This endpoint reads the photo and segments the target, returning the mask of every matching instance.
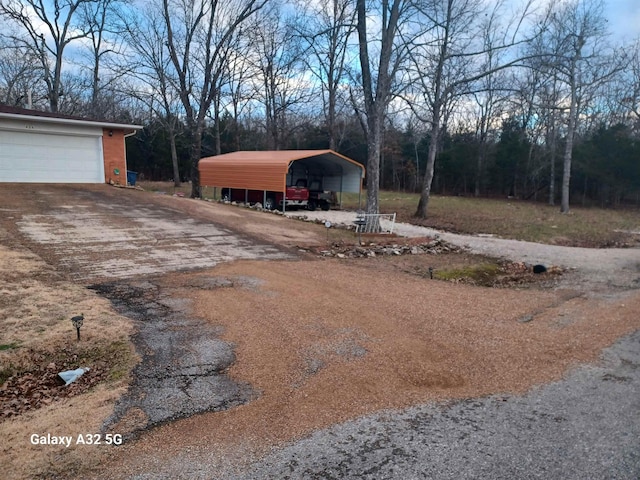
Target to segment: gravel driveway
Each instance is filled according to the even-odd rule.
[[[52,265],[112,300],[117,310],[133,319],[138,333],[133,339],[143,358],[129,392],[116,407],[114,420],[122,433],[143,428],[141,436],[112,451],[83,478],[178,479],[321,479],[525,478],[558,479],[640,479],[640,336],[636,330],[607,349],[599,362],[570,369],[563,379],[542,386],[577,361],[592,361],[605,345],[637,328],[639,250],[598,250],[566,248],[492,238],[454,235],[401,224],[395,232],[410,236],[435,236],[478,252],[530,263],[556,264],[575,269],[570,282],[596,295],[563,296],[563,292],[489,289],[429,280],[336,260],[300,259],[273,244],[292,247],[313,236],[323,242],[323,228],[232,207],[99,187],[34,186],[30,195],[4,193],[0,227],[9,231],[7,242],[22,242]],[[351,223],[356,215],[351,212],[297,212],[338,223]],[[503,387],[451,397],[455,389],[498,384],[503,377],[512,379]],[[539,386],[522,395],[494,393],[507,391],[518,382]],[[402,402],[412,394],[421,399],[438,390],[443,401]],[[363,399],[369,394],[388,410],[368,407]],[[246,257],[287,261],[225,262]],[[111,264],[116,251],[126,262]],[[203,268],[178,273],[185,265]],[[533,321],[517,321],[531,311]],[[352,414],[333,420],[349,407]],[[321,426],[298,431],[300,424]],[[229,367],[237,376],[225,376]]]
[[[586,290],[609,288],[640,288],[640,249],[635,248],[623,249],[595,249],[557,246],[485,236],[459,235],[404,223],[395,223],[394,232],[401,236],[412,237],[436,237],[458,246],[467,248],[472,252],[532,264],[554,265],[576,270],[574,277],[575,284]],[[333,224],[352,225],[357,213],[350,211],[334,211],[309,211],[295,211],[286,213],[289,217],[328,221]]]
[[[9,237],[38,253],[64,275],[109,299],[120,313],[132,319],[136,331],[132,339],[142,360],[135,370],[131,387],[121,398],[105,428],[115,425],[119,433],[127,435],[153,425],[205,411],[222,410],[245,402],[253,395],[249,386],[231,380],[225,372],[234,361],[233,346],[220,339],[220,330],[215,326],[189,315],[187,300],[171,297],[161,290],[158,279],[167,274],[209,267],[235,260],[262,260],[289,259],[293,256],[275,245],[232,230],[188,208],[192,201],[103,185],[14,185],[3,185],[0,197],[3,215],[0,219],[0,230],[12,233]]]
[[[202,418],[183,427],[178,425],[149,437],[143,448],[131,451],[141,456],[122,478],[148,479],[165,478],[206,479],[470,479],[636,479],[640,477],[640,334],[636,331],[605,350],[599,361],[569,370],[562,380],[535,387],[525,395],[495,394],[486,397],[470,396],[463,400],[426,403],[404,409],[386,410],[325,428],[253,455],[240,444],[234,454],[207,444],[221,441],[213,429],[218,425],[212,418]],[[574,249],[483,237],[466,237],[405,225],[397,225],[396,233],[413,236],[437,236],[478,253],[495,255],[518,261],[559,265],[576,270],[562,285],[584,289],[582,298],[607,299],[612,309],[624,299],[636,298],[638,250],[604,250]],[[573,315],[567,312],[570,302],[560,304],[549,327],[550,335],[561,335],[564,327],[584,321],[583,313]],[[300,215],[349,224],[356,214],[348,212],[296,212]],[[178,447],[170,457],[159,461],[154,451],[169,437]],[[431,285],[430,293],[455,304],[451,311],[460,315],[459,299]],[[533,353],[521,352],[519,356],[539,355],[543,358],[551,343],[546,343]],[[292,402],[291,411],[280,414],[295,419],[298,406]],[[501,341],[485,333],[476,343]],[[503,310],[510,310],[515,306],[507,300],[505,291]],[[550,349],[545,364],[559,358]],[[344,392],[334,390],[325,397],[340,397]],[[575,329],[577,337],[585,332],[586,324]],[[272,292],[282,302],[287,302],[281,291]],[[501,372],[487,370],[487,381]],[[529,360],[515,355],[513,364]],[[601,328],[606,330],[608,318],[601,318]],[[360,289],[353,289],[353,295],[364,295]],[[182,431],[194,432],[192,437],[185,437]],[[325,414],[319,406],[318,416]],[[295,398],[295,390],[287,394]],[[367,281],[376,282],[373,275]]]
[[[223,478],[236,479],[452,479],[490,479],[501,480],[524,479],[620,479],[638,479],[640,473],[640,331],[606,349],[599,365],[586,365],[573,370],[564,380],[536,389],[522,397],[502,395],[456,402],[448,405],[426,405],[399,412],[385,412],[323,430],[268,455],[241,474],[229,474]],[[212,478],[195,468],[190,478]]]

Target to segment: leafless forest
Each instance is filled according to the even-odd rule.
[[[191,180],[193,197],[199,195],[197,165],[200,157],[242,149],[332,148],[367,165],[367,210],[378,211],[378,188],[421,192],[415,215],[426,218],[431,193],[485,196],[507,196],[549,202],[568,212],[571,204],[611,206],[640,204],[640,122],[640,40],[617,30],[606,20],[607,4],[604,0],[525,1],[451,0],[155,0],[127,2],[116,0],[0,0],[0,104],[92,118],[115,120],[145,125],[145,130],[129,140],[129,167],[149,179]]]

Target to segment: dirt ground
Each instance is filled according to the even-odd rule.
[[[523,272],[499,288],[431,279],[425,273],[430,267],[439,270],[485,263],[488,259],[462,252],[328,259],[317,253],[328,248],[325,227],[230,206],[107,187],[83,187],[82,194],[106,202],[124,197],[126,202],[173,212],[197,224],[212,223],[256,245],[277,244],[277,250],[267,249],[267,259],[222,261],[193,270],[170,269],[117,279],[124,285],[145,280],[163,293],[166,304],[216,330],[220,339],[232,345],[235,361],[223,371],[234,381],[251,387],[254,394],[240,405],[153,425],[142,422],[143,428],[121,446],[30,446],[29,433],[58,434],[96,433],[111,413],[129,377],[102,381],[71,398],[56,398],[49,405],[1,420],[0,435],[7,440],[2,449],[3,464],[9,465],[9,478],[61,476],[65,470],[70,478],[129,478],[133,476],[162,478],[165,466],[177,457],[200,463],[213,474],[218,466],[240,467],[274,448],[326,426],[384,409],[500,393],[522,393],[533,387],[559,378],[572,366],[597,359],[600,351],[621,336],[640,328],[640,291],[632,289],[601,290],[596,294],[578,289],[570,273],[533,277]],[[52,207],[35,194],[25,199],[15,191],[4,200],[0,265],[3,265],[2,293],[21,292],[19,299],[0,303],[3,331],[1,345],[15,345],[0,352],[3,369],[27,349],[39,352],[60,347],[69,335],[68,311],[98,312],[107,334],[131,339],[137,322],[86,286],[106,281],[96,271],[65,258],[51,241],[37,239],[24,229],[24,217],[43,214]],[[46,315],[55,334],[19,328]],[[74,189],[46,187],[64,205],[74,200]],[[73,416],[73,428],[59,416],[80,406]],[[334,242],[356,241],[352,234],[335,234]],[[106,362],[105,369],[112,371],[118,365]]]

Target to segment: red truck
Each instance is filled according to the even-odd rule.
[[[246,202],[252,204],[261,203],[265,209],[270,210],[283,207],[283,193],[267,191],[265,196],[265,192],[257,190],[233,189],[223,188],[221,194],[224,201]],[[297,182],[298,186],[286,186],[285,209],[294,208],[307,207],[309,199],[309,191],[306,187],[306,182]]]

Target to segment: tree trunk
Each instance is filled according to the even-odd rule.
[[[336,135],[336,95],[335,91],[332,87],[329,92],[329,104],[327,122],[327,127],[329,139],[329,149],[335,151],[337,147]]]
[[[179,187],[181,184],[176,144],[176,135],[174,126],[171,124],[169,126],[169,135],[171,156],[173,169],[174,185],[175,187]],[[169,120],[171,122],[174,120]]]
[[[97,52],[94,56],[94,63],[92,81],[92,88],[91,113],[94,118],[104,118],[104,112],[100,111],[98,106],[99,98],[99,64],[100,58]]]
[[[434,172],[435,163],[437,152],[440,126],[439,113],[439,106],[434,111],[434,116],[430,136],[430,141],[425,176],[419,202],[414,216],[423,219],[427,217],[428,205],[430,198],[430,194]]]
[[[221,155],[221,136],[220,125],[219,106],[215,100],[214,105],[215,110],[214,117],[214,127],[215,145],[215,149],[216,155]]]
[[[563,173],[561,199],[561,213],[568,213],[570,208],[569,202],[572,155],[574,137],[576,122],[577,93],[576,90],[575,81],[572,77],[571,82],[571,94],[568,126],[567,133],[563,164]],[[575,65],[572,72],[573,77],[575,74]]]
[[[200,183],[198,166],[201,155],[202,141],[202,136],[204,128],[204,121],[198,120],[196,125],[193,126],[192,135],[192,142],[190,151],[191,171],[191,181],[192,185],[190,198],[200,198]]]
[[[382,138],[381,118],[376,114],[369,116],[368,123],[368,139],[367,144],[368,148],[367,161],[367,213],[374,214],[379,213],[379,202],[380,168],[380,161]]]
[[[555,204],[555,174],[556,176],[555,168],[556,148],[557,142],[555,128],[555,114],[553,114],[551,132],[551,137],[549,142],[550,146],[550,166],[549,189],[549,196],[548,201],[549,205],[554,206]]]
[[[486,140],[483,135],[481,138],[481,143],[479,149],[477,160],[477,167],[475,175],[474,190],[474,197],[479,197],[481,193],[482,174],[483,172],[486,148],[485,145]]]

